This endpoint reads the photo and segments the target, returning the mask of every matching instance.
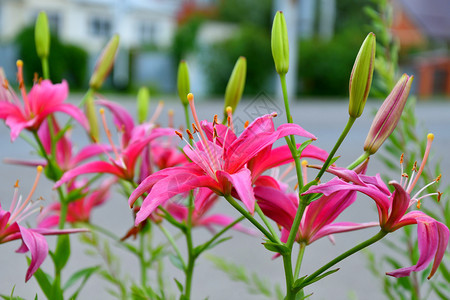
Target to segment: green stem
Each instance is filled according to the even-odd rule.
[[[300,273],[300,270],[304,254],[304,252],[306,247],[306,243],[302,242],[301,241],[297,260],[294,274],[294,278],[297,279]]]
[[[299,206],[292,226],[286,244],[287,247],[292,250],[293,244],[295,240],[297,233],[298,232],[301,220],[307,205],[308,205],[306,197],[301,196],[299,192]]]
[[[147,263],[145,257],[145,239],[146,235],[141,233],[139,236],[139,258],[141,274],[141,283],[142,287],[145,287],[147,282]]]
[[[315,180],[318,182],[322,176],[329,166],[331,160],[333,159],[334,155],[344,140],[354,123],[356,119],[356,118],[350,116],[348,121],[344,129],[336,143],[334,147],[330,153],[326,161],[319,172]]]
[[[364,152],[364,153],[348,166],[347,165],[347,169],[351,170],[355,168],[368,158],[370,155],[370,153],[368,152]]]
[[[272,242],[277,243],[279,242],[256,220],[256,219],[246,210],[242,207],[229,195],[224,195],[225,199],[237,210],[248,220],[260,231]]]
[[[291,252],[287,254],[283,255],[283,262],[285,274],[286,282],[286,295],[285,300],[294,300],[295,298],[295,293],[293,293],[292,286],[293,282],[292,265]]]
[[[302,284],[302,288],[308,285],[318,276],[336,264],[353,254],[380,240],[385,237],[389,233],[382,230],[380,230],[376,235],[369,239],[359,244],[338,256],[320,268],[312,274],[310,276],[306,277]]]
[[[277,241],[280,245],[281,244],[281,240],[279,238],[277,233],[271,225],[269,221],[262,211],[258,204],[256,202],[255,204],[255,210],[260,217],[263,221],[266,226],[269,230],[272,235]]]
[[[186,300],[190,299],[191,290],[193,273],[195,262],[196,257],[194,253],[194,249],[192,239],[192,214],[194,209],[193,194],[192,190],[189,195],[188,212],[186,228],[185,232],[187,245],[188,257],[188,264],[186,269],[185,267],[185,271],[186,277],[184,291],[185,291],[184,295]]]
[[[48,60],[46,57],[45,58],[41,58],[42,69],[43,73],[43,78],[46,79],[50,79],[49,67]]]
[[[180,250],[178,246],[176,245],[175,240],[169,232],[160,224],[158,224],[159,229],[160,229],[165,236],[169,243],[170,243],[176,254],[182,263],[184,270],[186,267],[186,265],[183,259],[183,257]]]
[[[297,154],[297,148],[294,134],[289,137],[290,139],[290,143],[288,138],[286,137],[286,140],[288,144],[289,148],[294,159],[297,177],[298,185],[299,185],[299,189],[300,191],[303,186],[303,181],[299,156]],[[284,100],[287,122],[289,123],[293,123],[293,121],[292,116],[290,112],[290,108],[287,91],[286,76],[285,74],[280,74],[280,78],[283,95],[283,100]]]

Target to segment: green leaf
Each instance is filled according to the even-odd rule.
[[[185,270],[185,264],[180,257],[171,253],[170,255],[169,253],[169,259],[172,264],[177,268],[183,271]]]
[[[182,284],[182,283],[175,278],[174,279],[174,280],[180,292],[183,293],[184,288]]]
[[[304,149],[314,141],[312,140],[308,140],[304,142],[303,142],[297,150],[297,156],[300,157],[301,157],[301,155]]]
[[[69,235],[62,235],[58,236],[55,252],[50,252],[50,254],[55,264],[55,268],[59,269],[57,270],[62,270],[66,264],[70,256],[70,240]]]
[[[69,288],[73,285],[79,280],[82,279],[82,286],[85,281],[87,281],[89,277],[100,269],[100,266],[93,266],[95,267],[90,267],[82,269],[72,274],[68,280],[66,282],[63,287],[63,291]]]
[[[231,235],[230,237],[225,237],[214,242],[208,245],[209,244],[205,243],[196,247],[195,247],[193,252],[195,257],[199,255],[204,251],[211,249],[220,244],[228,240],[232,239]]]
[[[318,281],[325,277],[330,275],[338,271],[341,268],[336,268],[336,269],[329,271],[326,272],[321,275],[320,275],[316,277],[310,281],[306,282],[306,285],[304,281],[300,283],[300,285],[299,286],[293,285],[293,288],[299,290],[305,287],[306,286]]]
[[[289,253],[289,248],[284,245],[285,244],[280,244],[267,241],[268,242],[263,243],[264,247],[268,250],[274,252],[279,253],[282,255]]]

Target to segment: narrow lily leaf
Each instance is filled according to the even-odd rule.
[[[330,162],[330,165],[334,164],[341,156],[335,156],[337,157],[333,157]]]
[[[174,277],[174,281],[175,281],[178,288],[181,293],[182,293],[184,289],[182,284],[175,278]]]
[[[60,270],[62,270],[66,264],[70,256],[70,239],[68,235],[60,235],[57,241],[57,245],[54,253],[50,252],[55,264],[55,267],[59,269]]]
[[[173,254],[169,254],[169,259],[172,264],[177,268],[183,271],[185,270],[185,264],[181,259],[181,258]]]
[[[289,250],[285,245],[278,244],[271,242],[266,242],[262,244],[264,245],[264,247],[268,250],[274,252],[282,254],[280,255],[286,254],[290,251]]]
[[[100,266],[93,266],[95,267],[90,267],[82,269],[72,274],[71,276],[64,285],[63,288],[65,290],[69,288],[74,285],[77,281],[83,278],[83,280],[86,280],[93,274],[98,270],[99,270]]]
[[[90,277],[96,272],[100,269],[100,266],[93,266],[95,267],[91,267],[80,270],[73,274],[66,283],[64,287],[64,290],[72,285],[77,281],[82,278],[82,281],[80,285],[77,289],[74,294],[71,295],[69,299],[76,299],[78,295]]]
[[[330,275],[338,271],[341,268],[336,268],[336,269],[323,273],[323,274],[316,277],[312,280],[307,282],[305,285],[301,284],[299,288],[304,288],[304,287],[320,280],[325,277]]]
[[[228,240],[232,239],[231,235],[230,237],[226,237],[218,240],[208,245],[205,243],[196,247],[194,250],[194,255],[197,256],[201,254],[204,251],[211,249],[220,244]]]
[[[297,153],[298,156],[302,156],[301,155],[304,149],[314,141],[315,140],[310,139],[312,140],[308,140],[302,143],[300,147],[298,148]]]

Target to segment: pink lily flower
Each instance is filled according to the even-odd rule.
[[[69,133],[65,133],[56,143],[56,155],[55,159],[59,169],[64,172],[74,168],[84,161],[96,156],[112,150],[109,145],[97,144],[92,144],[85,147],[75,154],[73,152],[73,146],[70,140]],[[38,131],[38,135],[47,154],[52,155],[50,130],[48,124],[48,120],[44,120],[41,125]],[[7,158],[4,162],[15,164],[30,166],[39,166],[37,165],[47,166],[47,160],[35,160],[31,161],[27,160],[20,160]],[[59,125],[53,116],[51,118],[53,125],[56,135],[60,130]]]
[[[118,105],[107,101],[102,101],[101,104],[111,109],[114,117],[114,121],[119,129],[123,130],[123,133],[120,150],[113,144],[110,131],[107,127],[103,109],[101,109],[102,119],[112,149],[116,158],[109,157],[110,162],[102,161],[96,161],[87,163],[76,167],[70,170],[63,175],[60,180],[55,183],[55,188],[69,181],[78,176],[83,174],[102,173],[106,173],[114,175],[125,180],[133,181],[135,174],[135,167],[137,162],[143,151],[152,140],[164,136],[175,135],[173,129],[169,128],[156,128],[150,123],[135,126],[131,117],[125,110]]]
[[[115,178],[107,180],[102,183],[99,188],[94,190],[90,194],[87,188],[83,190],[83,195],[81,198],[69,203],[65,222],[72,223],[84,222],[89,223],[92,210],[96,207],[104,204],[110,195],[110,187],[116,182]],[[43,210],[39,216],[38,223],[38,227],[48,228],[57,226],[59,223],[61,206],[59,202],[55,202]],[[76,182],[71,186],[70,190],[78,189],[84,187],[87,182]]]
[[[19,135],[23,129],[33,131],[37,131],[46,117],[58,111],[68,114],[76,120],[85,128],[89,128],[88,122],[82,111],[75,106],[64,102],[68,95],[68,86],[66,80],[59,84],[53,84],[48,80],[44,80],[34,85],[27,95],[23,79],[22,69],[23,65],[22,61],[17,61],[18,71],[18,77],[23,101],[23,105],[14,92],[9,86],[6,80],[0,74],[0,80],[2,84],[0,88],[0,119],[4,119],[6,124],[11,130],[11,141],[14,141]]]
[[[48,245],[43,235],[65,234],[88,231],[85,229],[76,229],[56,230],[39,227],[37,228],[27,228],[19,225],[19,223],[41,208],[35,206],[39,203],[37,202],[32,203],[31,198],[43,169],[42,167],[38,167],[38,174],[32,189],[26,199],[22,203],[22,196],[18,197],[18,181],[15,185],[15,190],[13,199],[11,206],[10,211],[3,210],[0,204],[0,244],[15,240],[22,239],[22,244],[16,252],[20,253],[31,252],[31,262],[26,274],[26,278],[25,281],[28,281],[44,261],[48,253]]]
[[[143,193],[149,192],[136,216],[135,224],[137,225],[148,217],[158,206],[162,205],[175,195],[200,187],[207,187],[219,195],[230,195],[234,191],[250,212],[254,213],[255,201],[253,189],[251,172],[246,165],[250,160],[267,147],[271,146],[278,139],[292,134],[317,139],[312,134],[295,124],[283,124],[275,130],[273,122],[274,113],[258,118],[243,131],[238,138],[231,129],[232,125],[231,117],[229,121],[229,126],[225,129],[217,124],[216,116],[212,125],[205,121],[200,124],[195,109],[193,95],[189,94],[188,98],[194,119],[194,133],[198,133],[200,140],[191,146],[188,142],[184,149],[185,154],[191,159],[192,163],[159,171],[146,178],[135,190],[128,199],[131,207]],[[215,127],[212,137],[207,138],[204,127]],[[188,137],[193,139],[192,133],[187,129]],[[217,140],[218,136],[223,137],[223,140]],[[177,133],[182,139],[182,133]]]
[[[338,216],[356,200],[356,193],[348,191],[336,192],[331,196],[323,196],[311,203],[306,208],[299,226],[296,241],[307,245],[327,235],[333,243],[334,241],[331,235],[335,233],[347,232],[370,227],[377,226],[377,222],[360,223],[342,222],[333,223]],[[267,176],[261,176],[257,181],[264,180],[256,185],[254,189],[258,203],[265,215],[275,221],[278,225],[282,227],[280,240],[286,243],[298,209],[299,203],[298,194],[288,192],[287,185],[275,179],[268,180]],[[307,181],[306,166],[307,162],[303,160],[302,165],[303,173],[305,184]],[[332,182],[338,179],[333,179]]]
[[[311,188],[307,193],[322,193],[326,196],[332,196],[338,193],[350,191],[359,191],[369,196],[375,201],[378,211],[380,228],[386,232],[392,232],[406,225],[417,224],[418,226],[417,232],[420,257],[416,265],[392,271],[385,274],[395,277],[400,277],[409,276],[412,271],[418,272],[424,269],[434,260],[429,279],[434,275],[446,251],[450,234],[449,230],[443,223],[439,222],[420,211],[415,210],[407,212],[411,205],[416,203],[420,209],[421,199],[429,196],[436,195],[439,200],[441,193],[438,192],[420,196],[428,187],[439,180],[439,177],[421,189],[415,194],[411,196],[411,193],[424,167],[430,151],[433,135],[429,134],[428,141],[424,157],[418,172],[415,167],[410,178],[402,172],[401,182],[391,181],[388,183],[395,189],[392,194],[378,175],[374,177],[359,175],[354,172],[349,170],[331,167],[328,171],[340,177],[345,180],[337,179],[332,182],[325,183]]]

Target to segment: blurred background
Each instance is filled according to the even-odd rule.
[[[40,64],[34,50],[33,27],[37,14],[43,10],[47,12],[53,35],[50,54],[52,81],[68,80],[72,89],[85,89],[94,64],[102,48],[114,33],[118,33],[122,41],[114,71],[107,88],[115,91],[132,92],[142,85],[148,86],[154,94],[171,94],[175,91],[177,65],[181,58],[187,60],[191,73],[192,91],[198,95],[211,96],[223,94],[230,74],[236,60],[241,55],[247,57],[248,72],[245,95],[253,95],[259,92],[276,93],[278,80],[275,75],[270,48],[270,30],[275,11],[283,9],[288,23],[291,61],[288,82],[291,96],[323,96],[343,97],[347,95],[349,74],[360,44],[369,31],[374,31],[381,42],[389,38],[375,26],[373,13],[385,0],[133,0],[0,0],[0,63],[10,77],[15,75],[15,62],[18,57],[24,60],[30,81],[35,70],[40,70]],[[450,58],[448,49],[450,41],[450,2],[445,0],[392,0],[389,10],[377,16],[390,26],[396,46],[400,47],[399,57],[400,69],[416,75],[415,89],[419,97],[450,95]],[[385,51],[379,45],[377,52]]]

